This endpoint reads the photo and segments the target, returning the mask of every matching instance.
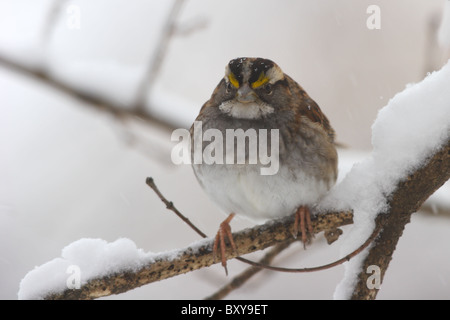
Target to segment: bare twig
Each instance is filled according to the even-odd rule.
[[[176,20],[181,10],[184,0],[175,0],[169,13],[164,26],[161,32],[159,41],[154,53],[151,58],[150,62],[139,87],[137,91],[135,107],[143,113],[145,109],[145,96],[149,89],[151,89],[158,75],[164,59],[166,55],[170,41],[176,28]]]
[[[213,294],[206,298],[206,300],[215,300],[222,299],[228,295],[232,291],[240,287],[252,277],[264,269],[259,267],[252,266],[249,267],[240,274],[236,276],[227,284]],[[292,238],[286,241],[275,246],[269,250],[259,262],[261,264],[265,265],[269,265],[276,256],[291,245],[294,242],[298,240]]]
[[[159,190],[154,182],[153,178],[149,177],[147,178],[146,179],[146,183],[158,196],[161,200],[166,206],[166,208],[172,211],[181,219],[187,224],[197,233],[202,237],[207,239],[207,235],[204,233],[199,229],[186,217],[174,206],[173,202],[167,200],[162,194]]]
[[[305,268],[289,268],[277,267],[266,265],[249,260],[245,259],[244,263],[245,262],[252,265],[256,267],[262,268],[274,271],[283,272],[298,273],[315,272],[324,270],[332,268],[337,266],[343,263],[348,261],[360,253],[370,245],[378,235],[380,233],[382,226],[380,222],[376,227],[372,233],[366,241],[355,250],[348,254],[342,258],[335,261],[331,263],[315,267]]]

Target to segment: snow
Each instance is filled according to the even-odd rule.
[[[345,235],[345,240],[342,245],[342,254],[349,253],[361,245],[370,235],[374,227],[374,220],[379,213],[387,212],[388,206],[385,197],[394,190],[398,182],[425,162],[428,156],[438,150],[450,137],[450,79],[450,60],[442,69],[427,76],[422,82],[412,85],[408,85],[406,89],[393,97],[384,108],[380,110],[372,128],[372,139],[373,151],[370,157],[363,161],[354,165],[342,182],[335,187],[321,204],[322,208],[332,208],[337,209],[354,208],[354,224],[350,232]],[[334,296],[337,299],[347,299],[350,295],[365,256],[369,250],[367,250],[346,264],[344,280],[337,286]]]
[[[47,294],[60,292],[67,288],[67,282],[70,275],[70,266],[76,266],[80,271],[80,284],[82,285],[92,278],[108,275],[116,272],[128,270],[136,270],[146,262],[150,262],[153,258],[153,254],[149,253],[144,253],[142,249],[138,249],[133,241],[126,238],[122,238],[110,243],[101,239],[80,239],[63,248],[61,258],[56,258],[30,271],[21,281],[18,296],[19,299],[43,299]]]
[[[158,253],[146,252],[142,249],[137,248],[136,244],[131,240],[127,238],[121,238],[110,243],[102,239],[83,238],[72,243],[63,248],[61,256],[39,266],[27,273],[20,283],[20,288],[18,294],[19,300],[35,300],[42,299],[50,294],[61,292],[68,288],[73,289],[78,289],[92,279],[106,276],[126,271],[136,271],[144,266],[157,260],[175,260],[185,249],[177,249]],[[202,239],[193,243],[189,246],[194,254],[201,247],[206,245],[209,239]],[[79,275],[77,281],[73,278]]]

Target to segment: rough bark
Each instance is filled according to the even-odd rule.
[[[389,197],[390,208],[388,212],[378,215],[377,224],[382,224],[383,228],[379,236],[374,242],[370,249],[368,254],[363,263],[362,268],[352,295],[351,299],[366,300],[375,299],[379,289],[375,288],[370,289],[367,285],[368,277],[372,274],[364,272],[369,266],[374,265],[379,267],[381,272],[381,283],[391,260],[397,244],[403,232],[405,226],[410,220],[412,214],[417,211],[427,198],[450,178],[450,140],[446,145],[429,159],[425,165],[411,174],[404,180],[399,183],[395,191]]]
[[[91,280],[79,289],[67,289],[63,292],[48,295],[45,299],[93,299],[113,294],[117,294],[128,291],[146,284],[165,279],[188,272],[220,262],[213,259],[212,250],[213,239],[203,240],[205,242],[200,245],[178,250],[177,258],[168,260],[164,256],[160,259],[155,259],[155,262],[147,264],[138,270],[118,273],[109,276]],[[262,225],[246,229],[233,234],[234,240],[238,248],[236,253],[228,247],[226,253],[227,260],[249,253],[263,249],[283,242],[292,237],[291,231],[293,227],[294,218],[292,217],[274,220]],[[317,216],[312,222],[314,233],[316,233],[353,223],[353,216],[351,212],[341,212],[339,213],[329,213]]]

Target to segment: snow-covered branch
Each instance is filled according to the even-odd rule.
[[[424,201],[450,178],[450,140],[445,147],[444,147],[431,158],[428,163],[409,176],[399,184],[395,192],[390,197],[388,212],[380,214],[377,219],[377,224],[381,224],[383,228],[378,238],[375,240],[361,266],[357,281],[352,290],[351,299],[366,300],[375,298],[380,288],[383,278],[391,260],[397,244],[403,232],[405,225],[410,222],[411,215],[418,210]],[[368,272],[370,266],[375,266],[380,272],[378,281],[380,285],[367,285],[372,272]]]
[[[372,128],[372,137],[373,151],[369,158],[353,167],[344,179],[324,200],[322,205],[329,207],[351,207],[354,212],[354,225],[344,239],[343,250],[350,250],[372,232],[375,224],[383,223],[383,229],[380,236],[373,246],[347,264],[345,276],[337,288],[334,298],[345,299],[364,299],[375,298],[398,240],[402,233],[405,224],[409,222],[410,215],[419,209],[421,205],[432,193],[449,179],[450,175],[449,145],[450,141],[450,80],[450,60],[442,69],[429,75],[419,83],[410,85],[391,99],[386,107],[381,109]]]
[[[22,281],[19,294],[19,299],[93,299],[104,296],[125,292],[146,284],[176,276],[220,262],[214,260],[212,253],[213,238],[201,240],[185,248],[163,253],[144,253],[135,247],[134,243],[128,239],[121,239],[109,244],[102,240],[96,239],[82,239],[71,244],[63,250],[62,258],[55,259],[29,272]],[[233,234],[234,240],[238,247],[238,252],[228,249],[225,256],[230,259],[275,245],[292,238],[293,217],[270,221],[266,224],[243,230]],[[352,223],[352,212],[339,212],[320,215],[312,221],[314,233],[317,233]],[[69,266],[75,266],[79,268],[80,282],[80,288],[75,288],[67,283],[73,280],[72,274],[67,274]]]

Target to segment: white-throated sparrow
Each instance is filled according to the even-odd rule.
[[[230,61],[226,67],[225,76],[215,89],[211,97],[203,106],[191,129],[192,149],[192,166],[197,179],[209,197],[227,213],[232,213],[221,225],[217,234],[213,252],[220,244],[222,256],[222,265],[226,267],[224,236],[228,237],[232,247],[236,248],[232,238],[229,223],[235,214],[246,216],[254,220],[272,219],[296,213],[296,223],[293,231],[295,236],[300,228],[304,244],[308,239],[307,232],[312,233],[309,208],[318,202],[321,197],[334,185],[337,177],[337,154],[334,143],[334,132],[327,119],[318,106],[294,80],[286,74],[271,60],[259,58],[238,58]],[[259,151],[265,148],[269,150],[271,159],[274,170],[263,175],[261,169],[267,167],[267,155]],[[226,153],[219,158],[218,152]],[[228,141],[218,141],[221,137]],[[259,141],[252,141],[255,136]]]

